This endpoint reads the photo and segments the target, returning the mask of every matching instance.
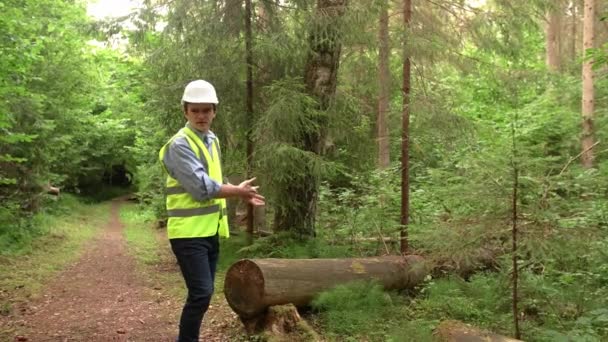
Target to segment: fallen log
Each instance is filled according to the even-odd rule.
[[[460,256],[455,255],[445,256],[441,256],[433,260],[429,260],[429,263],[433,265],[432,273],[434,278],[440,277],[444,274],[455,274],[466,280],[470,278],[474,274],[480,271],[498,271],[498,256],[502,254],[497,248],[487,248],[483,247],[469,252],[468,255]]]
[[[259,236],[262,237],[267,237],[272,235],[274,233],[267,231],[258,229],[255,233]]]
[[[448,320],[441,323],[435,330],[433,334],[435,338],[438,342],[522,342],[521,340],[515,339],[501,335],[495,334],[472,326],[459,321]]]
[[[414,255],[348,259],[243,259],[233,264],[226,273],[224,293],[228,303],[244,322],[250,319],[256,319],[265,314],[267,307],[291,303],[297,306],[307,306],[316,295],[337,285],[355,281],[366,281],[373,280],[377,281],[387,289],[408,289],[420,284],[428,273],[423,257]]]
[[[428,259],[426,255],[421,255],[426,258],[428,265],[432,268],[431,272],[434,278],[438,277],[442,277],[448,274],[454,274],[459,276],[466,280],[475,273],[481,271],[498,271],[498,257],[505,252],[494,246],[487,246],[465,251],[459,251],[459,253],[451,253],[437,256],[437,253],[428,255]],[[351,237],[347,239],[342,239],[338,241],[332,241],[332,244],[338,244],[342,245],[346,244],[369,243],[377,243],[379,248],[378,253],[384,253],[387,255],[399,251],[400,237],[392,237],[378,236],[376,237]]]
[[[60,188],[52,186],[53,185],[47,184],[44,187],[44,191],[48,194],[56,196],[59,196],[60,194]]]

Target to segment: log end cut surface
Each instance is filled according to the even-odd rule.
[[[227,301],[233,310],[243,318],[252,318],[262,313],[266,308],[264,301],[264,277],[262,272],[255,262],[247,259],[244,259],[237,262],[230,267],[227,272],[225,281],[224,292]]]

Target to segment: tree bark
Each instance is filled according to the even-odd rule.
[[[409,128],[410,106],[410,88],[411,70],[409,45],[407,43],[407,34],[404,45],[403,80],[403,102],[402,125],[402,152],[401,161],[402,165],[401,210],[401,217],[400,222],[402,227],[400,232],[401,242],[401,250],[402,254],[406,254],[409,249],[408,233],[409,215]],[[411,0],[403,0],[403,17],[405,30],[409,33],[412,10]]]
[[[267,308],[271,306],[291,303],[297,306],[306,306],[318,293],[332,288],[338,285],[354,281],[377,280],[387,289],[400,289],[411,288],[422,282],[427,273],[423,258],[415,255],[410,255],[403,257],[388,257],[349,259],[247,259],[241,260],[231,266],[226,274],[224,289],[224,293],[231,308],[244,320],[255,319],[264,314]]]
[[[578,40],[577,33],[578,20],[577,11],[577,1],[575,0],[571,2],[570,12],[571,10],[571,36],[570,57],[570,61],[575,61],[577,53],[577,48],[576,50]]]
[[[582,131],[581,144],[583,153],[581,157],[582,166],[586,168],[593,168],[594,160],[594,154],[592,148],[594,141],[594,130],[593,126],[594,108],[594,76],[592,68],[593,60],[584,60],[582,67],[582,76],[583,80],[582,97]],[[586,54],[587,49],[594,48],[594,32],[595,10],[595,0],[585,0],[584,5],[583,48]]]
[[[329,106],[332,98],[335,94],[341,49],[341,35],[339,24],[347,6],[347,0],[317,0],[316,15],[309,37],[310,50],[307,60],[304,78],[307,92],[318,101],[320,110],[324,112]],[[315,236],[315,220],[318,191],[318,180],[312,165],[308,165],[302,172],[300,176],[292,181],[285,191],[296,199],[295,204],[289,207],[279,208],[275,211],[275,231],[294,231],[302,237],[308,237]],[[302,149],[320,155],[323,131],[327,124],[326,119],[315,117],[310,119],[317,123],[318,129],[308,129],[301,134]]]
[[[561,14],[561,9],[559,4],[554,4],[552,8],[550,9],[547,17],[546,34],[546,63],[549,70],[553,72],[559,71],[560,67],[560,44]]]
[[[389,58],[390,51],[388,30],[389,26],[388,5],[387,1],[383,1],[379,22],[379,73],[378,77],[379,83],[379,96],[378,100],[377,129],[378,159],[378,167],[385,170],[390,164],[389,133],[387,122],[387,116],[389,104],[389,87],[390,81]]]
[[[239,37],[243,27],[242,20],[243,13],[242,0],[226,0],[224,4],[223,18],[222,18],[225,23],[229,33],[234,37]]]
[[[246,57],[246,72],[247,76],[246,85],[246,109],[247,125],[248,129],[247,134],[247,143],[246,152],[247,158],[247,179],[252,178],[253,160],[253,152],[254,148],[253,143],[252,132],[254,124],[253,99],[253,48],[252,25],[252,7],[251,0],[245,0],[245,35]],[[254,209],[253,205],[249,204],[247,206],[247,228],[246,230],[249,235],[252,235],[254,231]]]

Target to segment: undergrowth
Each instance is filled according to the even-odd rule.
[[[32,251],[35,240],[50,233],[57,230],[56,223],[58,217],[66,217],[76,211],[79,213],[84,208],[76,197],[69,194],[63,194],[59,197],[45,196],[41,196],[41,210],[36,213],[24,213],[22,217],[14,214],[18,212],[17,207],[12,207],[0,206],[0,255],[7,256],[24,254]]]
[[[391,335],[387,333],[398,327],[401,322],[393,318],[403,315],[404,299],[396,294],[385,292],[380,284],[365,282],[354,282],[349,284],[340,285],[329,291],[322,293],[312,302],[312,306],[317,313],[317,318],[321,321],[324,335],[331,340],[358,341],[354,338],[364,337],[373,340],[384,341]]]

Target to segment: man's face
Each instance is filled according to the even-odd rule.
[[[191,126],[200,131],[206,133],[209,131],[211,124],[215,116],[215,112],[213,104],[203,103],[189,103],[185,111],[185,115],[187,119]]]

